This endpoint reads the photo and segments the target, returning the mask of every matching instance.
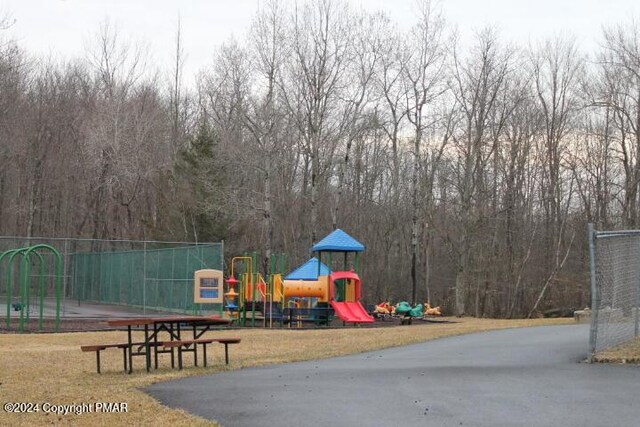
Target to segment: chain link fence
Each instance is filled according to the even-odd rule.
[[[62,318],[80,312],[78,306],[90,307],[94,304],[108,304],[135,308],[143,311],[150,310],[181,312],[194,312],[220,309],[211,305],[195,304],[193,296],[193,272],[202,269],[213,269],[224,270],[223,243],[198,243],[147,241],[44,238],[0,237],[0,253],[14,249],[44,244],[54,247],[63,255],[63,265]],[[18,284],[20,266],[17,258],[10,269],[7,256],[0,264],[0,305],[15,303],[20,297],[19,286],[8,286],[8,280]],[[42,274],[38,263],[34,262],[30,278],[32,285],[44,281],[49,307],[54,294],[55,278],[52,255],[43,253],[46,273]],[[36,310],[38,302],[35,298],[31,303]],[[88,307],[84,312],[90,312]]]
[[[589,235],[592,298],[589,361],[597,353],[603,350],[623,344],[639,336],[640,314],[640,230],[620,231],[595,231],[593,225],[589,224]]]

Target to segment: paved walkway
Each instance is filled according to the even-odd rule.
[[[167,406],[180,408],[203,417],[219,421],[226,427],[241,426],[518,426],[638,426],[640,422],[640,367],[579,363],[586,357],[588,325],[575,325],[503,330],[442,339],[421,344],[331,359],[240,370],[203,377],[196,377],[157,384],[146,390]]]

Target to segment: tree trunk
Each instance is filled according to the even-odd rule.
[[[412,289],[411,300],[413,305],[415,305],[417,301],[417,274],[418,240],[418,219],[419,209],[418,190],[419,158],[421,139],[422,134],[421,129],[421,123],[417,120],[416,125],[417,129],[414,144],[414,161],[412,177],[412,215],[411,262],[411,269]]]
[[[264,200],[264,225],[266,232],[266,237],[263,264],[263,270],[267,276],[271,274],[270,267],[270,260],[272,255],[273,233],[272,206],[271,201],[272,197],[271,190],[271,161],[268,156],[265,167],[265,175]]]

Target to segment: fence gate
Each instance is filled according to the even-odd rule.
[[[589,362],[600,351],[625,343],[638,337],[640,332],[640,230],[608,231],[596,231],[590,223],[588,229],[589,238],[592,302],[590,339],[589,346]]]

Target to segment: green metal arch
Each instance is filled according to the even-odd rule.
[[[7,263],[6,281],[7,293],[7,317],[6,319],[7,329],[10,325],[10,309],[11,303],[10,298],[13,292],[12,285],[12,276],[11,278],[13,262],[16,255],[22,255],[22,262],[30,267],[30,256],[32,255],[27,253],[28,248],[21,248],[4,252],[0,257],[0,264],[6,255],[9,255]],[[44,280],[45,264],[42,254],[35,252],[40,262],[40,289],[42,294],[44,286]],[[26,297],[21,291],[21,299],[27,303],[27,321],[29,318],[29,312],[30,298],[27,290]],[[40,308],[39,329],[42,329],[42,313],[43,295],[41,295]],[[20,330],[22,333],[23,327],[24,305],[21,309]],[[28,276],[25,277],[25,271],[21,267],[20,271],[21,275],[21,282],[27,280]]]
[[[7,329],[10,325],[10,309],[11,303],[10,298],[13,292],[12,285],[12,268],[15,256],[22,255],[21,282],[21,300],[27,302],[27,308],[29,308],[30,300],[28,283],[29,283],[31,264],[30,260],[32,253],[36,255],[40,262],[40,290],[39,294],[40,300],[39,329],[42,330],[44,296],[45,292],[44,279],[46,268],[46,264],[41,253],[36,251],[42,249],[52,252],[56,259],[56,265],[55,269],[56,277],[55,289],[56,305],[56,331],[59,331],[60,321],[60,308],[62,285],[62,256],[59,251],[50,245],[42,244],[38,244],[33,246],[6,251],[0,254],[0,265],[5,257],[8,255],[6,276],[7,300],[7,315],[6,319]],[[23,332],[24,328],[25,314],[23,305],[20,312],[19,331]],[[29,320],[29,309],[27,309],[26,320]]]
[[[55,256],[56,260],[55,274],[56,276],[55,288],[56,308],[56,323],[55,332],[59,331],[60,323],[60,316],[63,269],[63,262],[61,253],[55,247],[45,244],[39,244],[30,247],[25,251],[25,256],[29,256],[32,252],[37,254],[36,250],[44,249],[50,251]],[[26,278],[23,283],[23,290],[28,296],[27,285],[26,287],[27,281]],[[22,311],[21,314],[20,331],[22,331],[23,323]],[[42,311],[42,304],[41,309]]]
[[[28,321],[30,317],[30,304],[31,302],[30,287],[28,286],[31,275],[31,253],[25,252],[24,251],[22,261],[22,266],[20,270],[21,276],[21,282],[23,286],[23,291],[27,293],[22,295],[24,301],[26,297],[26,320]],[[35,251],[34,253],[38,258],[40,262],[40,283],[38,295],[39,295],[39,318],[38,326],[39,330],[42,330],[43,324],[43,311],[45,291],[45,280],[46,266],[43,255]],[[22,326],[20,326],[20,331],[22,331]]]
[[[7,291],[7,300],[6,321],[6,325],[8,329],[10,326],[10,321],[11,299],[12,294],[11,277],[11,262],[7,261],[6,287]],[[11,259],[13,259],[13,254],[23,249],[13,249],[3,252],[0,256],[0,268],[2,262],[6,256],[11,255]]]

